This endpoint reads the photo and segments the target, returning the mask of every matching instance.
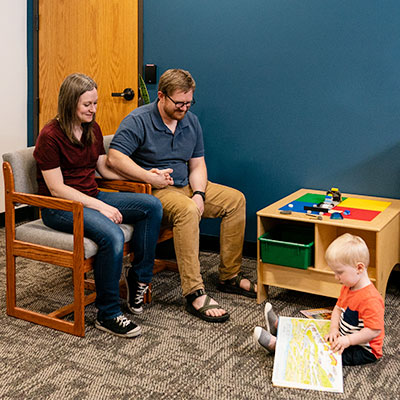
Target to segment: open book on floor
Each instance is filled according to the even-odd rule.
[[[336,392],[343,393],[343,383],[342,360],[341,356],[331,351],[329,345],[323,338],[329,331],[330,321],[319,319],[293,318],[279,316],[279,321],[273,371],[272,382],[274,386],[278,386]]]

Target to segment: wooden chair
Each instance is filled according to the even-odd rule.
[[[36,163],[33,156],[34,146],[25,149],[3,155],[3,165],[5,196],[6,263],[6,272],[7,286],[6,290],[7,314],[22,319],[78,336],[85,336],[84,307],[95,300],[96,295],[93,280],[86,279],[86,273],[92,270],[95,256],[97,252],[97,245],[83,235],[83,205],[78,202],[36,194],[38,189],[36,178]],[[72,269],[73,273],[73,303],[46,314],[17,306],[16,291],[16,257],[21,257]],[[16,226],[15,219],[15,208],[21,205],[27,205],[37,207],[46,207],[65,210],[73,212],[73,234],[68,234],[51,229],[44,225],[41,218]],[[151,193],[151,185],[137,182],[98,179],[99,187],[109,190],[128,191],[143,193]],[[133,225],[121,224],[125,238],[124,255],[131,254],[130,243],[133,232]],[[155,265],[155,271],[170,268],[177,268],[172,264],[159,261]],[[169,228],[161,230],[159,242],[172,237],[172,232]],[[72,321],[63,320],[64,316],[74,313]],[[85,289],[94,290],[85,296]]]

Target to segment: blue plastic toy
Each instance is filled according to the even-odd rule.
[[[343,219],[343,217],[341,213],[337,212],[333,212],[330,217],[330,219],[335,219],[339,220]]]

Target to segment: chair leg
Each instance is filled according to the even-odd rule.
[[[160,259],[155,259],[154,261],[153,274],[166,270],[175,272],[179,272],[177,262],[173,261],[169,261]]]
[[[85,306],[84,283],[84,273],[79,273],[79,267],[73,271],[74,291],[74,330],[76,335],[81,336],[85,336]]]
[[[47,315],[42,314],[38,312],[28,310],[17,306],[16,301],[16,258],[11,251],[7,251],[6,256],[6,270],[7,286],[6,291],[7,315],[14,317],[62,331],[71,334],[83,337],[85,336],[85,326],[84,313],[85,303],[88,304],[94,300],[90,295],[85,298],[84,291],[84,279],[83,274],[74,274],[74,304],[70,306],[70,311],[67,310],[69,306],[63,307],[68,311],[64,312],[56,311]],[[74,312],[74,322],[63,321],[59,318],[71,312]]]
[[[151,284],[150,282],[149,287],[146,293],[145,293],[143,301],[145,305],[146,304],[151,303],[152,299],[152,282]]]
[[[119,282],[120,298],[126,300],[127,294],[127,290],[126,286],[125,279],[121,278]]]
[[[7,251],[6,256],[6,263],[7,285],[6,292],[7,314],[15,317],[16,299],[16,257],[11,254],[11,251]]]

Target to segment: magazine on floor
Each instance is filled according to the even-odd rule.
[[[304,310],[300,310],[300,314],[301,313],[308,318],[315,319],[319,319],[330,320],[331,318],[332,312],[334,307],[328,307],[326,308],[320,308]]]

